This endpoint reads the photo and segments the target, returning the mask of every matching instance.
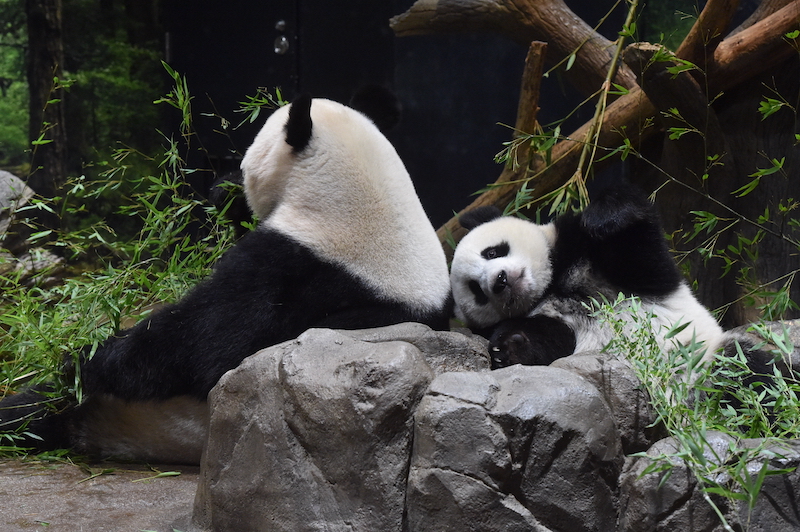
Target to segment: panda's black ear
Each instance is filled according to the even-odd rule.
[[[292,103],[289,112],[289,117],[285,126],[286,141],[293,149],[296,152],[302,151],[308,144],[311,138],[312,126],[312,122],[310,114],[310,110],[312,99],[309,94],[305,93],[296,98]]]
[[[360,87],[353,95],[349,103],[350,107],[360,112],[370,118],[381,131],[385,133],[395,127],[399,122],[401,114],[401,106],[399,101],[395,95],[389,90],[379,85],[369,84]]]
[[[471,230],[480,225],[500,217],[502,216],[502,211],[498,208],[494,206],[482,206],[471,210],[459,216],[459,222],[462,227],[468,230]]]

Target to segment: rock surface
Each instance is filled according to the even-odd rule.
[[[620,479],[622,508],[618,532],[664,532],[682,530],[722,532],[724,529],[710,504],[705,500],[694,475],[682,462],[675,461],[668,477],[664,471],[643,474],[651,461],[646,458],[629,458]],[[770,444],[766,447],[773,455],[768,466],[770,470],[793,469],[790,473],[765,477],[756,506],[749,516],[745,500],[734,506],[722,496],[710,495],[711,499],[718,507],[733,530],[746,530],[753,532],[800,531],[800,516],[796,498],[800,480],[800,441],[785,441]],[[715,462],[728,456],[727,449],[733,438],[720,433],[710,432],[705,436],[712,450],[705,451],[706,460]],[[656,442],[646,453],[650,456],[675,453],[678,448],[672,437]],[[757,459],[750,462],[747,468],[749,474],[755,479],[764,464],[764,459]],[[763,440],[743,440],[744,447],[753,448],[763,444]],[[722,475],[717,480],[723,481],[728,478]]]
[[[7,171],[0,170],[0,246],[14,252],[22,252],[26,248],[25,241],[31,231],[25,226],[16,222],[15,211],[28,203],[35,193],[21,179]]]
[[[433,366],[442,370],[440,350],[459,344],[469,367],[488,367],[488,358],[475,340],[456,333],[437,334],[415,323],[395,327],[356,333],[319,329],[306,332],[297,339],[259,352],[224,376],[209,396],[211,411],[210,433],[223,436],[210,438],[202,464],[202,479],[195,505],[194,523],[202,529],[227,530],[266,527],[271,530],[401,530],[404,517],[405,491],[415,409],[434,376]],[[417,345],[428,351],[427,358]]]
[[[513,367],[493,372],[443,374],[434,381],[417,411],[413,454],[409,478],[408,511],[410,530],[542,530],[603,531],[613,529],[616,521],[616,480],[622,465],[620,440],[607,405],[598,390],[577,375],[561,369],[548,367]],[[502,518],[491,509],[499,508]]]
[[[6,171],[0,170],[0,275],[13,272],[19,277],[20,281],[30,284],[49,285],[59,282],[66,266],[63,259],[47,249],[35,247],[31,248],[28,239],[33,230],[15,213],[18,209],[26,205],[35,194],[21,179]]]

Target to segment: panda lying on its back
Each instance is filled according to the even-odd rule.
[[[566,215],[547,225],[539,225],[518,218],[502,217],[497,209],[483,207],[461,216],[461,225],[470,230],[456,248],[451,269],[451,281],[457,317],[489,337],[493,368],[516,364],[546,364],[575,352],[600,349],[610,340],[610,332],[592,317],[584,305],[603,296],[612,302],[620,292],[642,298],[645,310],[651,310],[664,333],[674,324],[692,322],[677,337],[678,341],[688,343],[693,336],[704,343],[709,357],[721,345],[723,332],[712,316],[695,298],[682,278],[669,252],[655,209],[646,198],[622,189],[613,189],[595,199],[585,211],[577,215]]]
[[[34,389],[0,401],[0,430],[15,430],[28,420],[27,430],[44,439],[23,442],[41,449],[71,447],[83,454],[153,461],[198,462],[204,444],[207,419],[206,396],[221,376],[258,350],[295,337],[311,327],[364,328],[415,320],[439,329],[448,328],[451,305],[447,267],[442,247],[417,197],[411,181],[395,150],[369,119],[357,111],[330,101],[300,97],[290,106],[278,109],[267,121],[242,161],[246,199],[260,221],[258,228],[245,236],[218,261],[212,274],[176,304],[169,305],[102,344],[92,358],[83,356],[80,369],[86,400],[55,415],[36,405],[44,398]]]

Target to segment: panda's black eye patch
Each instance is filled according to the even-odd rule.
[[[478,282],[474,280],[470,280],[468,283],[469,288],[475,297],[475,301],[477,304],[482,306],[488,304],[489,300],[488,298],[482,290]]]
[[[507,242],[503,242],[498,245],[485,248],[481,253],[481,256],[486,260],[490,260],[498,258],[507,256],[509,254],[510,248],[509,244]]]

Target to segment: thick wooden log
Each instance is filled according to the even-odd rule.
[[[713,63],[709,65],[708,76],[712,95],[724,90],[741,81],[779,65],[790,55],[797,52],[785,38],[785,34],[800,29],[800,1],[795,0],[759,22],[724,40],[715,50]]]
[[[708,59],[722,40],[732,20],[740,0],[709,0],[706,4],[695,23],[677,50],[676,55],[680,58],[692,62],[705,71]]]
[[[390,25],[397,36],[405,36],[434,33],[467,33],[488,32],[497,33],[526,46],[533,41],[544,41],[548,43],[548,65],[553,65],[576,52],[576,58],[572,68],[564,74],[578,90],[587,95],[593,94],[601,86],[612,59],[614,43],[606,39],[568,8],[562,0],[417,0],[408,11],[391,19]],[[635,76],[622,64],[613,82],[628,88],[635,86]]]
[[[537,117],[539,109],[539,99],[541,87],[541,82],[544,69],[544,60],[548,44],[538,41],[534,41],[530,45],[526,58],[524,68],[515,128],[515,134],[532,133],[536,128]]]
[[[727,36],[730,37],[750,27],[760,21],[776,12],[785,6],[798,0],[762,0],[752,14],[739,26],[731,31]]]

